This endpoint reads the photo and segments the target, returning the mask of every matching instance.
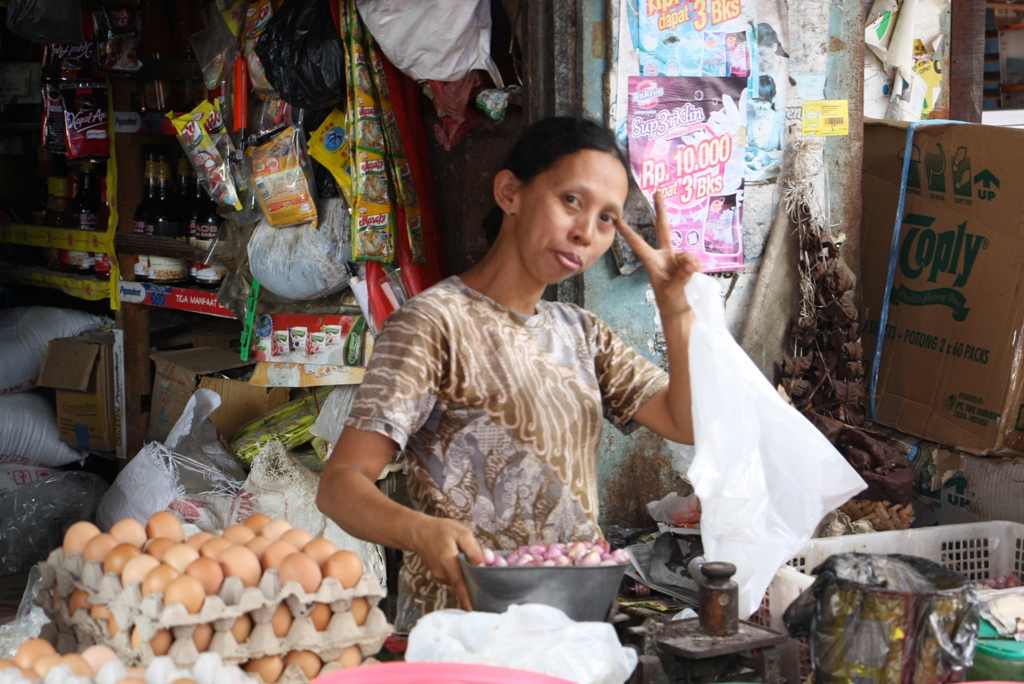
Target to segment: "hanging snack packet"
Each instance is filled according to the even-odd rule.
[[[42,61],[42,70],[49,75],[71,80],[97,77],[102,78],[102,74],[95,73],[98,67],[96,48],[91,18],[87,12],[83,12],[83,37],[81,41],[73,43],[49,43],[44,46]]]
[[[252,178],[257,190],[256,196],[271,227],[282,227],[305,223],[313,223],[315,228],[318,218],[313,195],[309,165],[300,144],[299,129],[289,126],[268,142],[257,147],[250,147],[247,151],[252,163],[253,174]]]
[[[65,125],[63,104],[59,84],[54,81],[47,80],[44,84],[43,89],[42,149],[61,154],[66,154],[66,149],[64,137]]]
[[[62,83],[60,89],[64,111],[66,156],[68,160],[79,159],[85,157],[109,157],[108,109],[107,84],[84,83]]]
[[[346,131],[345,115],[335,108],[317,130],[311,135],[309,143],[309,155],[329,170],[350,206],[354,204],[355,198],[349,149]]]
[[[205,125],[213,116],[202,104],[192,112],[175,118],[172,113],[168,115],[178,134],[178,139],[191,162],[201,185],[210,197],[219,204],[241,210],[242,206],[239,200],[238,193],[232,180],[226,160]]]
[[[101,69],[117,71],[137,71],[143,66],[137,55],[139,39],[141,32],[141,13],[122,6],[122,8],[103,9],[92,12],[92,23],[97,45],[97,59]]]
[[[243,28],[245,21],[246,0],[217,0],[216,5],[221,13],[225,23],[233,35],[237,37],[239,32]]]
[[[244,36],[244,54],[247,62],[251,85],[254,91],[259,97],[264,98],[276,94],[265,75],[264,68],[255,51],[255,44],[273,15],[273,11],[270,0],[253,0],[246,10]]]

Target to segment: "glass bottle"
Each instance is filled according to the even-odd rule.
[[[148,217],[155,195],[155,154],[146,152],[144,159],[144,192],[143,199],[136,208],[133,219],[133,234],[145,234]],[[148,280],[149,255],[136,255],[133,270],[135,281],[144,281]]]
[[[80,176],[80,188],[69,206],[69,211],[73,225],[76,229],[93,231],[101,229],[99,225],[99,218],[101,207],[101,199],[92,164],[88,162],[82,165]]]
[[[205,257],[201,259],[197,258],[192,261],[192,277],[201,289],[219,289],[228,271],[225,265],[213,260],[213,250],[218,241],[220,228],[224,220],[217,212],[217,205],[197,182],[195,190],[193,208],[187,225],[190,244]]]
[[[158,155],[155,166],[156,180],[155,196],[146,224],[146,234],[158,237],[171,237],[184,242],[186,238],[182,225],[180,209],[176,204],[173,189],[173,180],[170,169],[170,164],[165,155]],[[167,285],[187,283],[188,278],[188,265],[185,259],[149,255],[148,279],[155,284]]]

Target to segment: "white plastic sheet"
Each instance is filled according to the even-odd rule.
[[[746,618],[755,611],[777,570],[806,544],[824,515],[867,487],[864,481],[811,423],[785,402],[733,339],[726,327],[720,286],[710,277],[697,273],[685,289],[696,319],[691,332],[689,350],[696,456],[687,473],[702,504],[701,530],[706,560],[732,562],[737,568],[740,618]]]
[[[509,667],[537,672],[583,684],[621,684],[628,679],[637,663],[636,652],[620,644],[613,627],[607,623],[573,621],[557,608],[539,604],[512,605],[504,614],[442,610],[423,616],[410,633],[406,662],[457,662]]]

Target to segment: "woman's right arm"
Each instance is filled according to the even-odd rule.
[[[472,609],[457,557],[461,550],[473,564],[482,563],[482,553],[472,533],[460,523],[415,511],[392,500],[377,488],[375,481],[399,448],[393,440],[379,433],[347,427],[343,431],[324,469],[318,489],[317,504],[320,510],[348,533],[358,538],[389,547],[414,552],[422,558],[439,582],[453,587],[464,609]]]

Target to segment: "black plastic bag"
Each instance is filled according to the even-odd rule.
[[[327,109],[336,105],[342,97],[345,86],[343,71],[343,51],[339,34],[335,27],[328,0],[285,0],[283,6],[273,17],[256,43],[255,50],[264,68],[266,78],[281,98],[294,107],[315,110]]]
[[[44,44],[51,43],[77,43],[83,40],[82,8],[80,0],[8,0],[7,27],[14,33],[31,42]]]

